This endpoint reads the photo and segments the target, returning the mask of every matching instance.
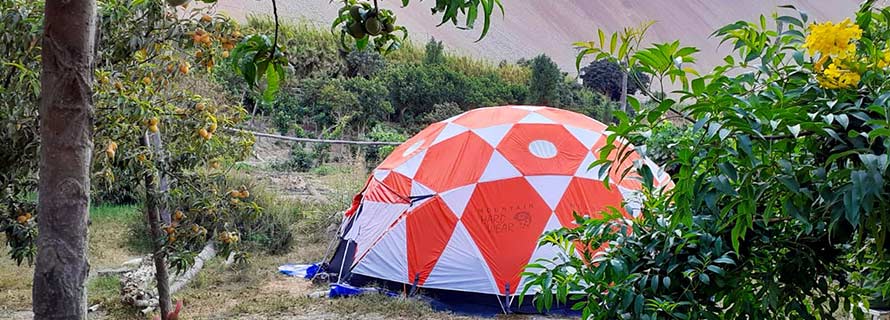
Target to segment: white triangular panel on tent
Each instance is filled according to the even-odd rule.
[[[548,205],[551,210],[555,210],[561,199],[572,178],[571,176],[562,176],[553,175],[549,176],[525,176],[526,179]]]
[[[412,181],[412,186],[410,194],[411,197],[426,196],[435,194],[435,191],[415,180]]]
[[[343,239],[356,241],[356,256],[360,257],[364,255],[398,219],[409,207],[409,204],[397,203],[385,203],[370,201],[363,201],[361,209],[352,227]]]
[[[599,158],[595,154],[591,152],[587,152],[585,159],[581,163],[579,167],[574,176],[590,179],[597,180],[602,180],[603,178],[599,171],[600,171],[601,165],[598,165],[592,168],[589,166]]]
[[[485,182],[498,180],[519,177],[523,175],[500,153],[496,149],[492,154],[489,162],[479,180],[479,182]]]
[[[432,144],[433,145],[450,138],[470,130],[468,128],[452,123],[448,123],[442,130]]]
[[[444,192],[440,196],[452,212],[459,218],[461,217],[475,189],[476,184],[471,184]]]
[[[506,135],[508,131],[512,128],[512,124],[505,124],[503,125],[499,125],[478,129],[473,129],[472,131],[484,140],[495,149],[501,141]]]
[[[565,128],[589,150],[593,148],[593,147],[602,135],[601,133],[586,129],[584,129],[566,125]]]
[[[519,121],[517,122],[520,124],[555,124],[556,122],[538,113],[532,112]]]
[[[462,291],[474,292],[486,294],[500,294],[488,265],[484,260],[477,246],[470,236],[463,224],[459,221],[455,227],[453,234],[429,276],[421,287],[453,290],[458,287]]]
[[[374,170],[373,173],[374,178],[378,181],[382,181],[388,176],[391,171],[390,170],[386,170],[376,169],[378,170]]]
[[[393,171],[397,172],[404,175],[409,178],[413,179],[420,166],[421,165],[426,154],[426,150],[424,150],[397,167]]]
[[[637,190],[628,189],[619,185],[618,188],[623,197],[625,204],[625,210],[633,216],[636,217],[641,213],[641,211],[643,200],[643,196],[641,192]]]
[[[407,252],[406,245],[407,241],[406,230],[406,220],[402,219],[374,245],[371,249],[358,263],[353,269],[352,272],[363,275],[376,278],[405,283],[409,282],[407,278],[408,271],[407,260]]]

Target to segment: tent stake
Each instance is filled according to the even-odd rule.
[[[508,281],[506,284],[505,282],[505,295],[506,309],[505,313],[508,314],[512,313],[511,310],[511,306],[510,291],[510,285]]]
[[[417,286],[419,282],[419,273],[416,273],[415,276],[412,286],[410,294],[412,297],[416,294]]]

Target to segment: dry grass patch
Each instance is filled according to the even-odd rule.
[[[109,267],[117,267],[123,262],[129,259],[134,255],[126,246],[126,239],[128,235],[127,223],[141,217],[137,208],[133,206],[97,206],[90,209],[91,223],[89,229],[89,249],[91,267],[93,271]],[[0,311],[9,311],[30,310],[33,273],[33,267],[26,264],[20,266],[4,255],[0,260]],[[111,288],[111,281],[107,279],[91,279],[89,285],[90,302],[104,300]],[[5,237],[0,233],[0,243],[5,243]]]

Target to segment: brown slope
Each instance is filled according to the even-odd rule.
[[[481,41],[475,42],[480,30],[459,30],[450,25],[436,26],[441,18],[430,14],[431,0],[422,2],[415,0],[406,8],[400,8],[400,1],[388,0],[380,4],[397,12],[399,23],[408,27],[412,41],[423,43],[431,36],[443,41],[450,50],[497,61],[532,57],[541,53],[549,54],[565,71],[574,71],[575,50],[570,43],[595,39],[597,27],[609,30],[618,30],[627,26],[634,26],[646,21],[657,21],[649,33],[649,40],[656,42],[679,40],[685,45],[697,46],[703,50],[699,55],[700,66],[711,66],[719,62],[726,53],[725,49],[716,50],[718,41],[709,37],[710,33],[721,26],[742,19],[748,20],[757,19],[760,14],[770,15],[781,4],[792,4],[809,13],[812,20],[837,20],[854,14],[858,0],[750,0],[746,1],[720,0],[565,0],[556,1],[536,0],[503,0],[505,15],[495,17],[490,35]],[[305,18],[327,28],[336,15],[339,2],[330,3],[326,0],[278,0],[279,13],[286,18]],[[219,8],[239,19],[250,13],[271,14],[270,0],[220,0]]]

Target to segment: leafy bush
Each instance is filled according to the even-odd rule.
[[[302,131],[301,124],[304,117],[309,114],[302,104],[301,97],[293,90],[287,88],[279,94],[277,98],[270,106],[267,112],[271,118],[273,125],[280,134],[288,134],[292,131],[297,131],[298,133]],[[300,133],[295,136],[302,136]]]
[[[36,252],[31,245],[36,240],[36,223],[30,219],[29,215],[36,215],[36,202],[27,196],[36,192],[37,186],[38,152],[39,147],[38,116],[37,107],[40,89],[39,72],[41,33],[37,31],[42,21],[43,12],[41,3],[34,1],[13,0],[4,2],[0,7],[3,13],[0,17],[0,26],[5,34],[0,37],[0,52],[4,65],[0,72],[3,76],[4,81],[0,88],[0,129],[0,138],[4,142],[0,146],[0,231],[6,234],[6,244],[10,249],[10,255],[18,264],[26,260],[30,263]]]
[[[559,98],[559,106],[565,109],[574,111],[591,117],[605,123],[610,123],[612,120],[612,107],[608,100],[601,95],[590,90],[572,80],[567,80],[560,83],[558,88]]]
[[[620,99],[621,95],[621,82],[624,75],[618,63],[607,59],[601,59],[592,62],[580,70],[580,77],[583,81],[584,86],[608,96],[611,100],[616,101]],[[649,76],[641,72],[637,72],[634,77],[628,77],[627,86],[627,94],[636,94],[640,89],[648,86],[650,81]]]
[[[334,126],[344,117],[351,117],[358,114],[356,107],[358,103],[358,97],[351,92],[347,91],[342,80],[338,78],[330,79],[314,78],[300,80],[298,86],[295,90],[298,90],[300,99],[299,105],[302,112],[300,122],[311,126],[315,132],[322,132]]]
[[[396,119],[402,123],[412,120],[430,111],[433,105],[440,103],[448,102],[457,97],[460,101],[453,102],[463,103],[463,97],[467,97],[467,86],[465,76],[441,66],[411,65],[405,65],[392,68],[383,73],[381,77],[383,82],[388,86],[391,101],[396,113]]]
[[[261,251],[270,254],[283,254],[290,251],[294,243],[294,235],[291,226],[295,224],[298,215],[297,208],[291,203],[282,200],[278,195],[271,191],[264,185],[258,184],[248,175],[232,175],[226,179],[227,187],[221,190],[231,190],[245,186],[251,190],[252,196],[256,205],[263,209],[253,214],[240,215],[234,222],[240,234],[244,235],[242,247],[246,250]]]
[[[403,142],[409,138],[404,134],[391,127],[381,124],[377,124],[368,134],[368,138],[370,141],[393,142]],[[395,148],[395,146],[367,146],[365,149],[365,163],[371,168],[376,167],[377,164],[388,156]]]
[[[353,118],[352,125],[357,128],[357,132],[364,132],[366,128],[380,122],[389,121],[391,116],[395,111],[389,99],[389,89],[383,82],[378,79],[350,78],[343,81],[344,89],[357,97],[356,105],[352,107],[358,114]]]
[[[307,172],[316,166],[316,157],[314,153],[306,149],[302,143],[295,143],[293,145],[288,159],[280,163],[273,164],[273,169],[280,171],[290,171]]]
[[[719,237],[713,235],[714,221],[704,217],[697,217],[689,224],[672,227],[669,216],[657,215],[648,212],[640,219],[625,219],[614,209],[600,217],[588,218],[576,217],[577,228],[557,230],[544,236],[540,244],[571,249],[560,260],[544,261],[529,265],[528,269],[535,278],[524,289],[539,285],[544,292],[559,292],[555,302],[552,295],[543,295],[534,301],[538,309],[550,309],[554,303],[564,304],[572,302],[583,311],[582,319],[617,319],[630,318],[655,319],[666,318],[689,319],[711,318],[722,311],[719,301],[710,297],[721,290],[732,290],[733,283],[726,271],[736,265],[732,249]],[[576,245],[580,248],[605,248],[600,252],[582,249],[580,256],[572,254]],[[568,292],[578,293],[580,301],[570,301]],[[702,301],[698,304],[680,303],[676,301]],[[539,275],[536,270],[545,270]],[[659,249],[654,255],[653,248]]]
[[[318,28],[306,21],[292,21],[288,23],[281,23],[279,27],[279,43],[282,44],[289,64],[293,72],[291,76],[295,78],[314,77],[335,77],[343,74],[346,70],[346,62],[341,57],[337,37],[326,30]],[[258,34],[272,34],[274,30],[274,21],[268,16],[260,16],[248,15],[246,29]]]
[[[679,126],[670,122],[664,121],[653,127],[650,137],[645,142],[645,150],[646,156],[656,163],[661,164],[663,169],[672,176],[677,174],[679,167],[676,162],[678,154],[677,146],[683,144],[687,144],[691,141],[694,141],[693,131],[691,126]]]
[[[534,58],[530,62],[532,72],[529,84],[529,93],[526,101],[530,104],[558,107],[559,101],[558,85],[563,81],[564,77],[557,65],[547,56],[542,54]]]
[[[467,77],[467,95],[464,99],[464,110],[476,108],[519,103],[524,100],[528,93],[527,86],[507,83],[494,72],[473,77]]]
[[[434,105],[432,111],[424,115],[421,121],[426,124],[430,124],[448,119],[464,112],[456,103],[451,102],[447,102]]]
[[[622,141],[640,144],[649,140],[667,112],[675,108],[693,121],[690,135],[674,142],[675,187],[662,193],[647,166],[639,166],[635,177],[641,180],[644,192],[642,221],[635,221],[632,233],[601,226],[604,222],[582,220],[582,228],[551,232],[542,243],[560,243],[567,256],[576,251],[566,238],[593,245],[609,242],[609,246],[590,258],[599,264],[570,259],[535,265],[531,283],[545,286],[535,303],[546,308],[556,292],[556,300],[578,299],[576,306],[595,318],[816,319],[835,318],[838,311],[865,319],[864,308],[890,294],[890,272],[886,257],[890,180],[890,111],[890,95],[886,88],[890,64],[890,10],[865,1],[854,20],[808,24],[806,14],[777,16],[775,24],[738,21],[714,32],[736,50],[709,73],[699,75],[683,67],[697,50],[672,41],[638,49],[643,33],[635,30],[616,36],[623,42],[617,49],[597,47],[594,42],[579,43],[584,54],[622,61],[660,81],[676,80],[683,89],[675,93],[683,103],[652,93],[653,107],[644,109],[632,96],[627,101],[639,113],[631,118],[618,112],[619,123],[607,128],[611,133],[597,163],[614,172],[630,164],[614,164],[608,159],[622,159],[631,148]]]
[[[444,46],[441,41],[436,41],[435,38],[431,38],[427,43],[425,47],[425,53],[423,63],[429,65],[440,65],[445,63]]]
[[[386,60],[376,51],[366,49],[364,50],[354,50],[347,53],[345,58],[346,62],[346,75],[349,77],[362,77],[367,78],[375,75],[386,66]]]

